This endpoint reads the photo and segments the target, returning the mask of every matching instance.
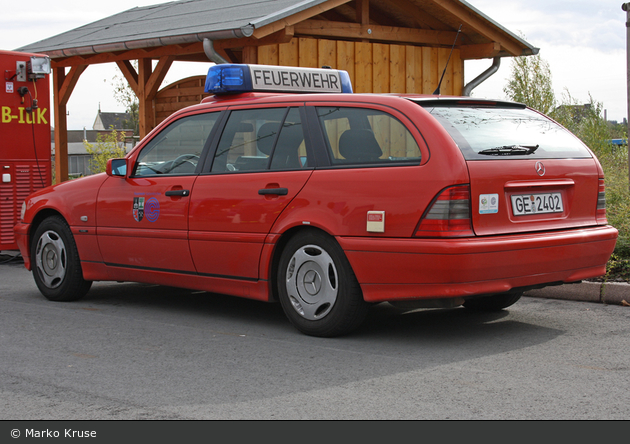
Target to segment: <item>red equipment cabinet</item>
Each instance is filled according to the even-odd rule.
[[[44,55],[10,51],[0,51],[0,68],[4,74],[4,83],[0,89],[0,250],[18,250],[13,229],[19,219],[22,204],[28,195],[51,184],[51,134],[50,89],[49,84],[50,60]]]

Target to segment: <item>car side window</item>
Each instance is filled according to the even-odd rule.
[[[403,123],[393,116],[380,110],[365,108],[339,107],[318,107],[317,112],[324,134],[332,165],[352,165],[371,164],[385,166],[398,162],[409,162],[418,163],[421,159],[421,152],[415,139]]]
[[[196,168],[208,137],[219,117],[220,112],[214,112],[184,117],[172,123],[153,138],[142,150],[137,159],[133,174],[135,176],[168,175],[182,175],[195,173]]]
[[[305,167],[307,163],[302,125],[298,108],[263,108],[232,111],[221,136],[217,149],[212,167],[212,172],[228,172],[295,169]]]

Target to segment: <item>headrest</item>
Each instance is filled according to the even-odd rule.
[[[365,129],[349,129],[342,134],[339,140],[339,152],[345,159],[355,161],[374,161],[380,158],[383,153],[372,131]]]
[[[257,148],[263,153],[269,156],[272,150],[274,142],[280,126],[280,122],[270,122],[262,125],[259,129],[257,133]]]

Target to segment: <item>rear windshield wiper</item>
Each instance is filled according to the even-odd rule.
[[[479,151],[478,154],[489,155],[528,155],[534,153],[538,149],[539,145],[532,146],[516,145],[510,146],[504,146],[486,149]]]

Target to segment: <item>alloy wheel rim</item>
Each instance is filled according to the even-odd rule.
[[[298,249],[291,258],[287,267],[286,280],[286,288],[289,299],[293,308],[299,315],[308,320],[317,320],[326,316],[332,309],[338,297],[338,273],[332,257],[323,249],[316,245],[306,245]]]
[[[65,245],[57,233],[53,231],[46,231],[40,236],[36,249],[36,266],[38,274],[45,285],[49,288],[53,289],[57,287],[62,283],[66,273],[67,261],[67,254]]]

